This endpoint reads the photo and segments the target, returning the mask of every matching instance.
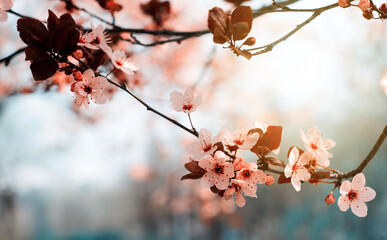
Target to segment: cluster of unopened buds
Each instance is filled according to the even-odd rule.
[[[387,3],[384,3],[379,6],[379,8],[371,1],[373,0],[360,0],[358,4],[351,4],[352,0],[339,0],[338,3],[340,7],[345,8],[352,6],[355,6],[359,8],[363,11],[363,17],[369,20],[375,18],[373,13],[376,12],[378,16],[377,18],[383,19],[387,19]]]
[[[312,184],[325,183],[335,184],[332,192],[325,198],[325,202],[329,205],[335,202],[335,198],[332,193],[336,189],[340,188],[341,196],[338,201],[339,209],[345,212],[350,206],[353,213],[361,218],[367,215],[367,207],[364,202],[371,201],[376,195],[374,190],[365,186],[365,177],[363,173],[359,173],[353,177],[352,183],[348,181],[325,181],[331,177],[331,173],[339,173],[335,170],[330,168],[330,159],[334,156],[327,151],[337,144],[329,138],[323,138],[318,128],[314,127],[306,133],[300,131],[301,138],[304,143],[305,151],[297,147],[290,147],[288,154],[288,164],[276,158],[268,155],[272,153],[278,154],[282,137],[282,127],[257,123],[254,129],[242,128],[232,131],[224,127],[219,134],[214,137],[208,129],[201,129],[198,134],[198,138],[185,147],[192,160],[184,165],[191,172],[181,179],[200,179],[202,186],[210,188],[212,192],[228,200],[235,196],[236,206],[243,207],[246,203],[245,196],[257,198],[257,184],[272,185],[275,181],[273,176],[267,173],[279,173],[278,184],[291,183],[296,191],[300,191],[303,182],[308,182]],[[194,96],[192,89],[188,89],[184,94],[174,91],[171,95],[172,109],[190,114],[197,108],[200,103]],[[258,159],[254,162],[247,162],[241,155],[241,150],[249,150],[257,155]]]

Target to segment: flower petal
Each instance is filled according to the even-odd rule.
[[[341,195],[338,201],[339,210],[340,209],[342,211],[347,211],[350,205],[350,202],[347,196],[345,195]]]
[[[241,193],[237,192],[236,197],[236,203],[238,207],[243,207],[245,204],[246,203],[245,199]]]
[[[351,205],[351,209],[354,214],[359,217],[365,217],[367,214],[368,209],[365,203],[361,201],[355,200],[357,201],[352,201]]]
[[[341,184],[340,190],[340,194],[345,195],[350,191],[351,191],[352,187],[352,183],[347,180],[345,181]]]
[[[311,152],[307,151],[303,152],[305,153],[302,153],[298,161],[297,160],[297,165],[299,166],[303,166],[308,164],[312,158],[313,156]]]
[[[330,139],[326,138],[320,140],[320,144],[326,149],[330,149],[336,145],[336,142]]]
[[[183,94],[177,91],[172,91],[170,95],[171,106],[175,111],[180,112],[183,110]]]
[[[95,77],[90,80],[90,83],[93,89],[98,91],[102,91],[108,84],[108,82],[106,78],[102,77]]]
[[[297,178],[303,181],[307,181],[309,180],[311,176],[308,170],[309,169],[303,168],[299,168],[301,169],[298,169],[295,171]]]
[[[322,136],[317,127],[316,127],[309,129],[307,133],[307,137],[309,141],[309,143],[316,143],[321,137]]]
[[[295,174],[293,176],[292,174],[291,181],[291,182],[296,191],[300,191],[301,189],[301,183],[300,179],[297,178]]]
[[[205,155],[204,151],[203,153],[202,150],[202,143],[201,145],[199,141],[194,141],[186,146],[186,150],[193,158],[198,160],[202,159]]]
[[[289,155],[289,163],[293,164],[292,165],[296,162],[297,162],[297,161],[299,157],[299,149],[298,151],[297,147],[293,147]]]
[[[242,189],[243,193],[244,192],[246,196],[253,197],[257,198],[256,192],[257,190],[257,186],[254,182],[253,184],[250,184]]]
[[[204,174],[201,180],[201,185],[204,187],[210,187],[214,186],[215,182],[215,180],[216,174],[212,172],[208,172]]]
[[[229,178],[224,175],[218,174],[215,180],[215,184],[218,189],[223,190],[227,189],[229,184]]]
[[[372,200],[376,197],[376,193],[373,189],[369,187],[366,187],[364,188],[360,190],[359,190],[358,194],[358,198],[359,200],[364,202],[368,202]]]
[[[286,178],[288,178],[292,176],[293,171],[292,169],[293,165],[290,163],[288,163],[285,168],[284,170],[284,174]]]
[[[366,181],[365,177],[363,173],[359,173],[355,175],[352,180],[352,186],[353,190],[359,190],[363,188],[364,188]]]
[[[228,163],[224,165],[224,175],[229,178],[231,178],[235,176],[234,169],[233,165],[230,163]]]
[[[102,93],[103,92],[98,91],[91,94],[91,99],[97,104],[102,104],[106,103],[107,99],[106,98]]]
[[[207,171],[212,171],[215,167],[215,165],[212,158],[203,158],[205,159],[201,159],[198,164],[199,166]]]
[[[254,182],[260,184],[265,184],[267,179],[267,178],[266,174],[262,171],[260,170],[258,170],[254,172],[253,175]]]

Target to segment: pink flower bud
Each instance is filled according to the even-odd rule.
[[[330,194],[326,196],[325,201],[327,205],[330,205],[334,203],[335,202],[335,198],[332,194],[331,192]]]
[[[370,0],[360,0],[360,3],[359,1],[358,7],[363,11],[365,11],[369,9],[370,7],[371,9],[371,4]]]
[[[348,0],[338,0],[338,5],[343,8],[346,8],[351,6],[350,1]]]
[[[82,58],[83,56],[83,51],[80,49],[76,49],[78,50],[75,50],[72,54],[73,57],[78,60]]]
[[[267,175],[266,178],[266,183],[264,184],[268,185],[272,185],[275,181],[274,177],[270,175]]]

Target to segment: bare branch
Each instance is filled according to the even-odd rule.
[[[21,48],[17,50],[8,56],[1,59],[0,60],[0,64],[4,62],[6,67],[7,66],[8,66],[11,60],[18,55],[24,52],[27,47],[22,47],[24,48]]]
[[[366,157],[360,164],[356,169],[349,172],[340,173],[336,174],[332,174],[330,178],[333,179],[338,179],[339,182],[343,179],[345,179],[353,177],[357,174],[363,171],[368,164],[374,157],[380,148],[384,141],[387,136],[387,125],[386,125],[380,135],[378,139],[371,150]]]

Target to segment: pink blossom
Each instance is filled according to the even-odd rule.
[[[346,180],[341,184],[340,191],[341,195],[338,201],[338,205],[341,211],[347,211],[350,206],[352,211],[357,217],[365,217],[367,214],[367,205],[364,203],[370,201],[374,199],[376,195],[376,193],[373,189],[369,187],[365,187],[366,180],[363,173],[359,173],[352,178],[352,183]]]
[[[103,77],[95,77],[93,70],[89,69],[83,73],[83,79],[72,84],[72,91],[76,93],[75,102],[75,108],[79,108],[82,104],[87,108],[90,102],[89,97],[97,104],[104,104],[106,101],[106,97],[103,93],[104,88],[108,85],[108,81]]]
[[[7,20],[8,18],[7,13],[6,11],[11,9],[13,5],[14,1],[15,0],[0,0],[0,22],[3,22]]]
[[[257,169],[257,167],[256,163],[250,162],[242,165],[242,169],[237,173],[236,178],[238,180],[242,180],[246,182],[253,187],[251,188],[256,191],[256,184],[264,184],[266,181],[266,174],[262,171]]]
[[[327,151],[336,145],[336,143],[332,140],[327,138],[321,139],[322,135],[319,131],[317,127],[313,128],[308,130],[307,134],[306,136],[302,130],[300,130],[300,132],[301,138],[305,145],[304,145],[315,157],[316,163],[317,163],[326,167],[329,166],[330,162],[328,158],[330,158],[334,156]]]
[[[128,59],[123,51],[119,50],[114,50],[114,52],[108,52],[108,56],[109,56],[115,68],[118,69],[122,70],[124,72],[129,75],[134,75],[134,71],[138,71],[139,69],[139,65],[136,64],[131,61],[131,59]]]
[[[221,131],[223,132],[222,136],[224,143],[227,147],[231,147],[235,146],[241,149],[251,149],[257,142],[259,138],[259,134],[256,132],[249,134],[249,129],[245,128],[240,128],[236,131],[232,131],[226,128],[225,128]]]
[[[79,46],[83,46],[92,49],[96,49],[94,50],[100,49],[107,53],[108,53],[112,52],[111,48],[108,45],[111,41],[109,37],[104,31],[103,27],[100,23],[95,29],[93,24],[91,24],[92,30],[93,31],[83,34],[81,34],[78,44]]]
[[[308,170],[305,166],[305,165],[309,163],[312,158],[312,153],[307,151],[301,154],[301,157],[299,154],[299,150],[295,147],[293,147],[289,155],[289,162],[286,166],[284,170],[285,177],[289,178],[290,176],[291,178],[291,182],[296,191],[300,191],[301,187],[301,181],[307,181],[309,180],[311,176]]]
[[[186,113],[190,113],[195,111],[197,107],[201,104],[202,100],[202,96],[200,93],[198,96],[194,97],[193,90],[189,88],[183,94],[177,91],[173,91],[170,95],[171,106],[175,111],[180,112],[182,111]]]
[[[233,165],[230,163],[226,163],[226,157],[224,153],[220,151],[217,151],[214,157],[203,158],[199,162],[200,167],[206,170],[206,172],[203,176],[201,180],[201,184],[205,187],[211,187],[215,185],[218,189],[222,190],[227,189],[229,183],[229,179],[235,176],[234,171]]]
[[[213,145],[218,142],[219,142],[216,138],[212,139],[212,135],[210,131],[206,129],[201,129],[199,132],[199,137],[196,139],[191,143],[186,146],[186,149],[189,154],[192,155],[193,158],[198,160],[203,158],[205,156],[212,155],[217,148],[217,147]]]
[[[242,207],[245,205],[246,201],[243,195],[244,194],[247,196],[253,197],[257,197],[256,193],[257,192],[252,190],[248,183],[242,180],[240,180],[232,179],[231,181],[232,185],[227,187],[229,188],[224,192],[224,198],[227,200],[231,199],[234,194],[236,194],[236,203],[238,207]]]

